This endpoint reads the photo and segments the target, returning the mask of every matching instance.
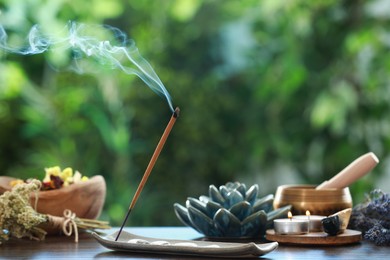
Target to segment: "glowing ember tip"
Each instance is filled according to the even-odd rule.
[[[178,107],[177,106],[173,114],[173,115],[175,118],[179,117],[180,113],[180,108]]]

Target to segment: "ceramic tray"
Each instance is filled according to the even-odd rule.
[[[118,232],[105,236],[101,236],[96,233],[92,233],[93,236],[99,243],[107,248],[117,251],[122,251],[134,253],[150,253],[154,254],[185,255],[231,258],[241,258],[256,257],[264,255],[272,251],[278,247],[278,243],[274,242],[262,244],[257,244],[253,242],[245,243],[210,242],[210,241],[179,240],[167,239],[159,239],[140,236],[123,231],[122,232],[117,242],[115,239]]]

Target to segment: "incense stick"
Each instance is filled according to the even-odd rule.
[[[178,116],[179,116],[180,110],[179,108],[176,108],[161,137],[152,156],[143,176],[134,195],[125,218],[117,235],[115,241],[117,241],[128,218],[130,213],[134,207],[151,172],[155,164],[164,145],[170,133],[172,128],[175,123]]]

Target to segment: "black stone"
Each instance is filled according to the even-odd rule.
[[[338,215],[334,215],[336,216],[333,216],[322,219],[323,228],[326,233],[333,236],[338,234],[340,231],[340,227],[341,225],[340,220]]]

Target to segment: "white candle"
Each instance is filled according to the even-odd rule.
[[[310,211],[306,211],[306,217],[305,215],[301,215],[293,216],[293,219],[308,220],[309,224],[309,228],[308,226],[309,232],[322,232],[323,230],[323,226],[321,221],[325,218],[325,216],[315,215],[310,215]]]
[[[291,212],[288,213],[288,218],[282,219],[275,219],[274,222],[274,229],[276,234],[284,234],[288,235],[299,234],[303,234],[308,233],[309,226],[309,222],[307,218],[305,219],[296,219],[292,218]]]

